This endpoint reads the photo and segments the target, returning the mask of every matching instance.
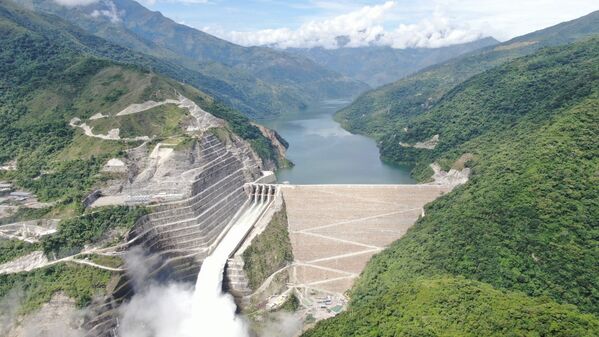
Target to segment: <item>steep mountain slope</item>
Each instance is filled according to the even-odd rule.
[[[28,336],[31,329],[37,335],[55,335],[47,330],[49,324],[57,325],[57,335],[85,335],[81,330],[74,334],[64,331],[69,326],[78,326],[90,336],[111,336],[118,323],[118,308],[135,290],[125,273],[123,253],[141,245],[148,253],[170,254],[150,271],[170,280],[193,281],[210,246],[248,198],[243,186],[259,177],[262,170],[271,170],[284,163],[276,134],[255,125],[246,117],[195,88],[145,69],[145,65],[171,67],[168,63],[129,51],[84,33],[54,16],[39,15],[10,2],[0,0],[0,163],[13,162],[15,168],[0,168],[0,181],[34,194],[45,203],[34,209],[14,198],[7,201],[20,208],[8,219],[1,213],[0,260],[0,336]],[[5,241],[7,226],[22,234],[14,236],[27,242]],[[84,308],[86,315],[70,325],[69,317]],[[99,197],[108,197],[109,202],[89,208]],[[7,206],[4,193],[1,206]],[[160,222],[161,232],[154,230]]]
[[[366,83],[375,88],[388,83],[396,81],[423,68],[437,64],[478,49],[498,44],[497,40],[489,37],[472,42],[439,48],[422,48],[394,49],[390,47],[384,47],[374,46],[370,47],[326,49],[320,47],[307,49],[294,48],[286,49],[285,51],[306,57],[327,68],[347,76]]]
[[[151,58],[131,52],[75,30],[69,25],[54,17],[40,16],[7,2],[3,2],[0,11],[2,35],[1,72],[0,83],[3,88],[1,112],[3,116],[0,126],[2,130],[0,137],[0,163],[22,156],[20,162],[27,162],[32,155],[29,171],[24,180],[35,177],[44,167],[49,159],[48,155],[54,154],[70,145],[77,133],[67,124],[71,118],[88,118],[97,113],[119,112],[129,104],[143,102],[149,99],[160,100],[177,97],[176,92],[186,95],[209,112],[228,121],[231,129],[241,137],[253,142],[257,151],[267,158],[275,159],[277,155],[269,140],[245,117],[217,102],[209,96],[193,88],[144,70],[136,65],[147,65],[168,66]],[[109,60],[97,57],[107,57],[128,62],[135,65],[116,64]],[[156,89],[160,94],[153,93]]]
[[[118,64],[99,56],[110,56],[132,63],[162,65],[152,59],[133,53],[77,31],[73,32],[69,24],[30,12],[8,2],[3,2],[0,7],[0,29],[2,33],[0,59],[0,81],[2,105],[0,109],[0,163],[16,161],[18,170],[12,171],[0,171],[0,178],[14,182],[19,186],[30,190],[43,200],[59,200],[58,208],[75,206],[91,188],[111,176],[98,173],[108,159],[122,154],[127,149],[136,147],[146,139],[155,140],[175,137],[175,142],[186,142],[185,126],[196,128],[188,110],[181,102],[182,97],[189,99],[187,106],[194,104],[215,116],[227,120],[226,132],[237,135],[249,143],[257,154],[261,156],[265,166],[286,165],[285,161],[270,140],[245,117],[194,88],[155,74],[136,65]],[[147,113],[119,117],[113,115],[130,105],[150,101],[172,100],[178,102],[156,107]],[[85,132],[91,134],[109,133],[102,142],[83,133],[86,125],[74,123],[73,118],[84,120],[91,129]],[[110,136],[110,130],[118,130],[122,133]],[[111,118],[93,119],[94,115]],[[131,141],[119,141],[120,138],[131,138]]]
[[[214,80],[203,83],[202,89],[247,114],[254,116],[271,116],[290,111],[299,111],[323,99],[354,96],[367,89],[366,85],[342,76],[321,67],[308,59],[260,47],[246,48],[230,43],[189,27],[176,23],[157,12],[150,11],[133,0],[104,0],[85,6],[67,7],[61,6],[52,0],[26,0],[25,4],[39,11],[55,14],[81,27],[87,31],[124,47],[156,57],[199,73]]]
[[[411,123],[404,140],[427,139],[439,133],[439,144],[433,149],[420,149],[399,154],[401,160],[414,161],[423,168],[434,160],[448,166],[469,166],[474,170],[470,182],[428,206],[424,217],[400,240],[372,260],[355,286],[349,311],[319,325],[305,336],[450,336],[558,335],[563,336],[594,336],[599,330],[599,297],[597,240],[599,148],[596,140],[599,136],[599,39],[593,39],[562,47],[546,49],[477,75],[454,89],[432,108]]]
[[[444,95],[457,85],[474,75],[517,57],[529,54],[543,47],[559,45],[570,42],[599,33],[599,12],[593,12],[587,16],[519,37],[495,46],[491,46],[431,67],[423,70],[413,75],[396,82],[366,93],[362,95],[349,106],[339,112],[336,118],[344,127],[353,132],[359,133],[382,139],[386,138],[385,132],[399,128],[403,128],[402,123],[408,117],[419,114],[429,109]]]

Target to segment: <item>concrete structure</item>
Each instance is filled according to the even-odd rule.
[[[258,162],[250,159],[249,147],[230,148],[209,132],[200,139],[198,146],[189,150],[184,154],[175,152],[172,156],[175,164],[171,163],[156,161],[155,165],[146,167],[145,172],[151,170],[152,175],[133,181],[132,186],[138,195],[145,196],[156,195],[166,190],[170,193],[178,193],[184,197],[180,200],[163,202],[150,206],[154,212],[139,219],[127,238],[127,243],[119,247],[122,252],[140,246],[148,255],[147,265],[152,267],[151,277],[182,282],[195,282],[203,260],[210,254],[227,227],[248,201],[260,196],[265,187],[249,187],[245,185],[261,177],[261,168]],[[89,336],[111,336],[117,324],[115,313],[121,302],[133,295],[133,290],[128,280],[123,276],[110,298],[94,309],[99,312],[94,319],[88,322]],[[166,171],[166,166],[170,166],[170,171]],[[156,179],[157,175],[166,179]],[[152,201],[143,199],[145,203]],[[193,160],[188,159],[193,155]]]
[[[424,205],[450,191],[453,187],[446,185],[326,185],[302,186],[282,185],[282,191],[287,207],[290,234],[295,260],[292,276],[293,286],[303,291],[307,295],[311,291],[342,296],[350,289],[354,282],[372,256],[403,236],[422,214]]]
[[[225,273],[225,286],[227,291],[233,295],[238,305],[243,308],[247,308],[251,303],[252,290],[249,286],[249,281],[244,271],[245,263],[243,258],[243,254],[249,247],[254,239],[264,231],[271,221],[274,214],[282,209],[283,201],[280,189],[277,185],[269,184],[253,184],[246,186],[247,193],[255,193],[258,186],[263,185],[262,189],[272,200],[272,204],[265,211],[263,216],[254,225],[247,235],[244,241],[240,243],[234,253],[227,262]],[[267,172],[263,172],[263,178],[256,180],[259,181],[269,180],[273,177]],[[279,288],[277,292],[285,290]]]

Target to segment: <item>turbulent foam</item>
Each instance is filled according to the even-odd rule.
[[[253,204],[230,230],[212,254],[205,260],[199,273],[193,300],[193,305],[190,317],[185,322],[178,336],[207,336],[240,337],[248,336],[247,327],[241,318],[235,314],[236,308],[233,298],[230,294],[223,293],[222,288],[224,269],[228,259],[267,206],[267,202],[258,202]]]
[[[159,284],[153,283],[143,289],[128,303],[121,308],[123,314],[119,331],[120,336],[127,337],[145,337],[149,336],[160,337],[243,337],[249,336],[247,327],[243,319],[236,315],[236,306],[231,295],[223,293],[222,286],[224,269],[228,259],[269,204],[270,200],[256,201],[238,218],[211,255],[205,259],[198,277],[196,285],[194,290],[181,283]]]

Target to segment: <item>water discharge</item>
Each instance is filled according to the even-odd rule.
[[[248,329],[242,317],[236,315],[236,305],[231,295],[222,291],[223,274],[227,261],[242,240],[267,207],[270,201],[270,196],[254,201],[233,225],[211,255],[203,263],[197,281],[193,298],[191,313],[181,326],[181,331],[175,336],[194,337],[248,337]]]

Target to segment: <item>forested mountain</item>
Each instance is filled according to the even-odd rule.
[[[599,94],[599,37],[564,46],[542,49],[534,54],[513,60],[477,75],[457,86],[425,112],[406,122],[406,129],[397,130],[390,141],[405,144],[392,152],[393,160],[414,163],[418,177],[425,178],[429,163],[439,162],[445,169],[471,167],[472,175],[468,183],[429,205],[423,218],[402,238],[371,261],[353,290],[349,310],[330,320],[321,322],[305,336],[575,336],[596,336],[599,329],[599,256],[597,252],[599,208]],[[404,145],[430,138],[439,134],[439,141],[434,149],[417,149]]]
[[[93,114],[118,112],[130,104],[141,103],[151,99],[157,101],[177,97],[176,93],[183,94],[208,112],[229,122],[231,130],[254,145],[256,151],[265,157],[276,158],[275,151],[256,126],[251,125],[248,118],[218,102],[210,96],[192,87],[158,75],[144,67],[154,67],[165,72],[178,71],[176,67],[150,57],[134,53],[83,32],[58,18],[40,15],[4,0],[0,4],[0,95],[0,164],[16,159],[20,168],[13,172],[3,172],[7,178],[32,191],[45,200],[60,198],[64,202],[78,201],[100,177],[96,174],[107,159],[136,144],[106,141],[100,146],[90,138],[84,136],[68,124],[72,118],[87,119]],[[170,118],[182,118],[181,114],[176,114]]]
[[[337,74],[320,66],[308,59],[261,47],[241,47],[184,25],[178,24],[159,13],[150,11],[133,0],[109,0],[96,2],[86,6],[67,7],[59,5],[54,0],[27,0],[22,3],[40,12],[55,14],[77,25],[86,31],[116,44],[160,59],[200,74],[202,81],[188,81],[196,86],[200,85],[202,89],[248,115],[264,117],[292,111],[301,111],[309,105],[324,99],[354,96],[367,89],[367,85]]]
[[[321,47],[305,49],[299,48],[290,48],[285,51],[306,57],[327,68],[347,76],[366,83],[375,88],[388,83],[396,81],[426,67],[431,66],[472,51],[500,43],[493,38],[488,37],[471,42],[438,48],[417,48],[395,49],[387,46],[351,47],[343,47],[336,49],[326,49]]]
[[[403,79],[366,93],[362,95],[349,106],[337,113],[336,119],[346,128],[353,132],[359,133],[382,139],[388,138],[387,132],[393,132],[404,127],[403,123],[408,117],[419,114],[430,109],[440,99],[453,88],[474,75],[515,58],[529,54],[541,48],[563,44],[599,33],[599,12],[594,12],[586,16],[522,36],[503,43],[485,48],[428,68]]]
[[[0,181],[9,182],[17,189],[32,192],[44,204],[37,208],[20,206],[14,213],[2,214],[1,225],[28,220],[41,223],[50,219],[61,219],[54,233],[32,241],[7,240],[4,235],[0,241],[0,260],[4,263],[43,251],[42,266],[32,265],[34,270],[0,274],[0,321],[0,335],[9,335],[20,320],[35,312],[57,296],[65,296],[64,307],[71,301],[80,309],[111,294],[120,278],[115,269],[92,267],[68,261],[48,264],[48,259],[72,257],[91,245],[122,242],[124,236],[147,211],[144,207],[117,206],[88,209],[83,201],[94,189],[104,187],[109,182],[129,179],[139,172],[123,174],[103,170],[107,162],[116,158],[133,162],[143,167],[148,146],[158,149],[163,141],[174,151],[189,151],[201,141],[199,137],[211,134],[228,143],[227,147],[241,152],[246,149],[239,139],[265,162],[275,163],[281,159],[272,142],[246,117],[198,89],[158,74],[149,69],[156,69],[177,74],[181,68],[155,58],[132,52],[86,33],[55,16],[41,15],[4,0],[0,0],[0,130],[0,163],[12,162],[16,169],[0,170]],[[120,257],[88,254],[80,258],[116,268],[124,263]],[[121,116],[119,113],[134,106],[168,101],[172,102]],[[53,313],[55,319],[68,321],[70,316],[60,311]],[[37,329],[37,321],[24,328]],[[200,128],[203,121],[208,125],[206,130]],[[18,293],[18,301],[9,300]],[[63,324],[59,336],[68,327]]]

